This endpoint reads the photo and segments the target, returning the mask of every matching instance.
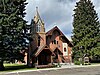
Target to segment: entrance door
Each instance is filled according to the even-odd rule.
[[[38,58],[38,65],[46,65],[50,63],[51,63],[51,54],[43,50],[39,55]]]

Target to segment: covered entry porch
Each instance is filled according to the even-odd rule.
[[[35,68],[36,66],[45,65],[52,65],[52,57],[53,53],[48,46],[44,45],[46,46],[41,47],[41,49],[38,49],[36,53],[35,54],[35,61],[36,59],[35,64]]]
[[[51,63],[52,62],[51,57],[52,54],[49,49],[43,49],[41,53],[37,56],[38,65],[47,65]]]

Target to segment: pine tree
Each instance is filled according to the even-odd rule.
[[[21,60],[22,62],[24,55],[20,52],[23,52],[20,50],[24,50],[27,46],[26,45],[26,21],[22,18],[24,18],[26,13],[23,11],[25,11],[25,7],[27,3],[26,2],[25,4],[26,0],[0,0],[0,69],[1,71],[4,67],[3,66],[3,61],[6,60],[12,62],[14,61],[12,60],[18,59],[16,60]]]
[[[98,39],[100,38],[99,34],[100,36],[100,23],[99,23],[97,14],[95,10],[94,9],[93,3],[89,0],[80,0],[78,3],[77,1],[74,11],[75,12],[73,16],[74,16],[73,23],[73,27],[74,27],[73,31],[73,35],[72,38],[74,46],[73,49],[73,54],[75,58],[80,57],[82,57],[86,55],[92,58],[98,55],[100,56],[100,44],[99,47],[97,43],[99,42]]]

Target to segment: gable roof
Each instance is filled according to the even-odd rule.
[[[64,35],[56,25],[55,27],[50,30],[46,33],[46,36],[51,35],[52,35],[52,33],[56,30],[60,32],[60,35],[64,36]]]
[[[61,53],[63,54],[63,53],[57,46],[53,51],[54,53],[56,49],[57,50]]]
[[[68,43],[72,48],[73,45],[72,44],[61,31],[56,25],[55,27],[50,30],[46,33],[46,36],[51,36],[56,29],[60,34],[61,37],[68,41]]]
[[[54,52],[46,45],[42,45],[44,46],[40,46],[36,52],[35,54],[36,58],[43,50],[44,49],[46,48],[51,51],[52,54]]]

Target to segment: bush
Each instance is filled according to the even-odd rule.
[[[80,65],[80,64],[84,65],[84,62],[82,61],[75,60],[74,63],[76,65]]]
[[[80,65],[81,64],[80,61],[74,61],[75,66],[76,65]]]

